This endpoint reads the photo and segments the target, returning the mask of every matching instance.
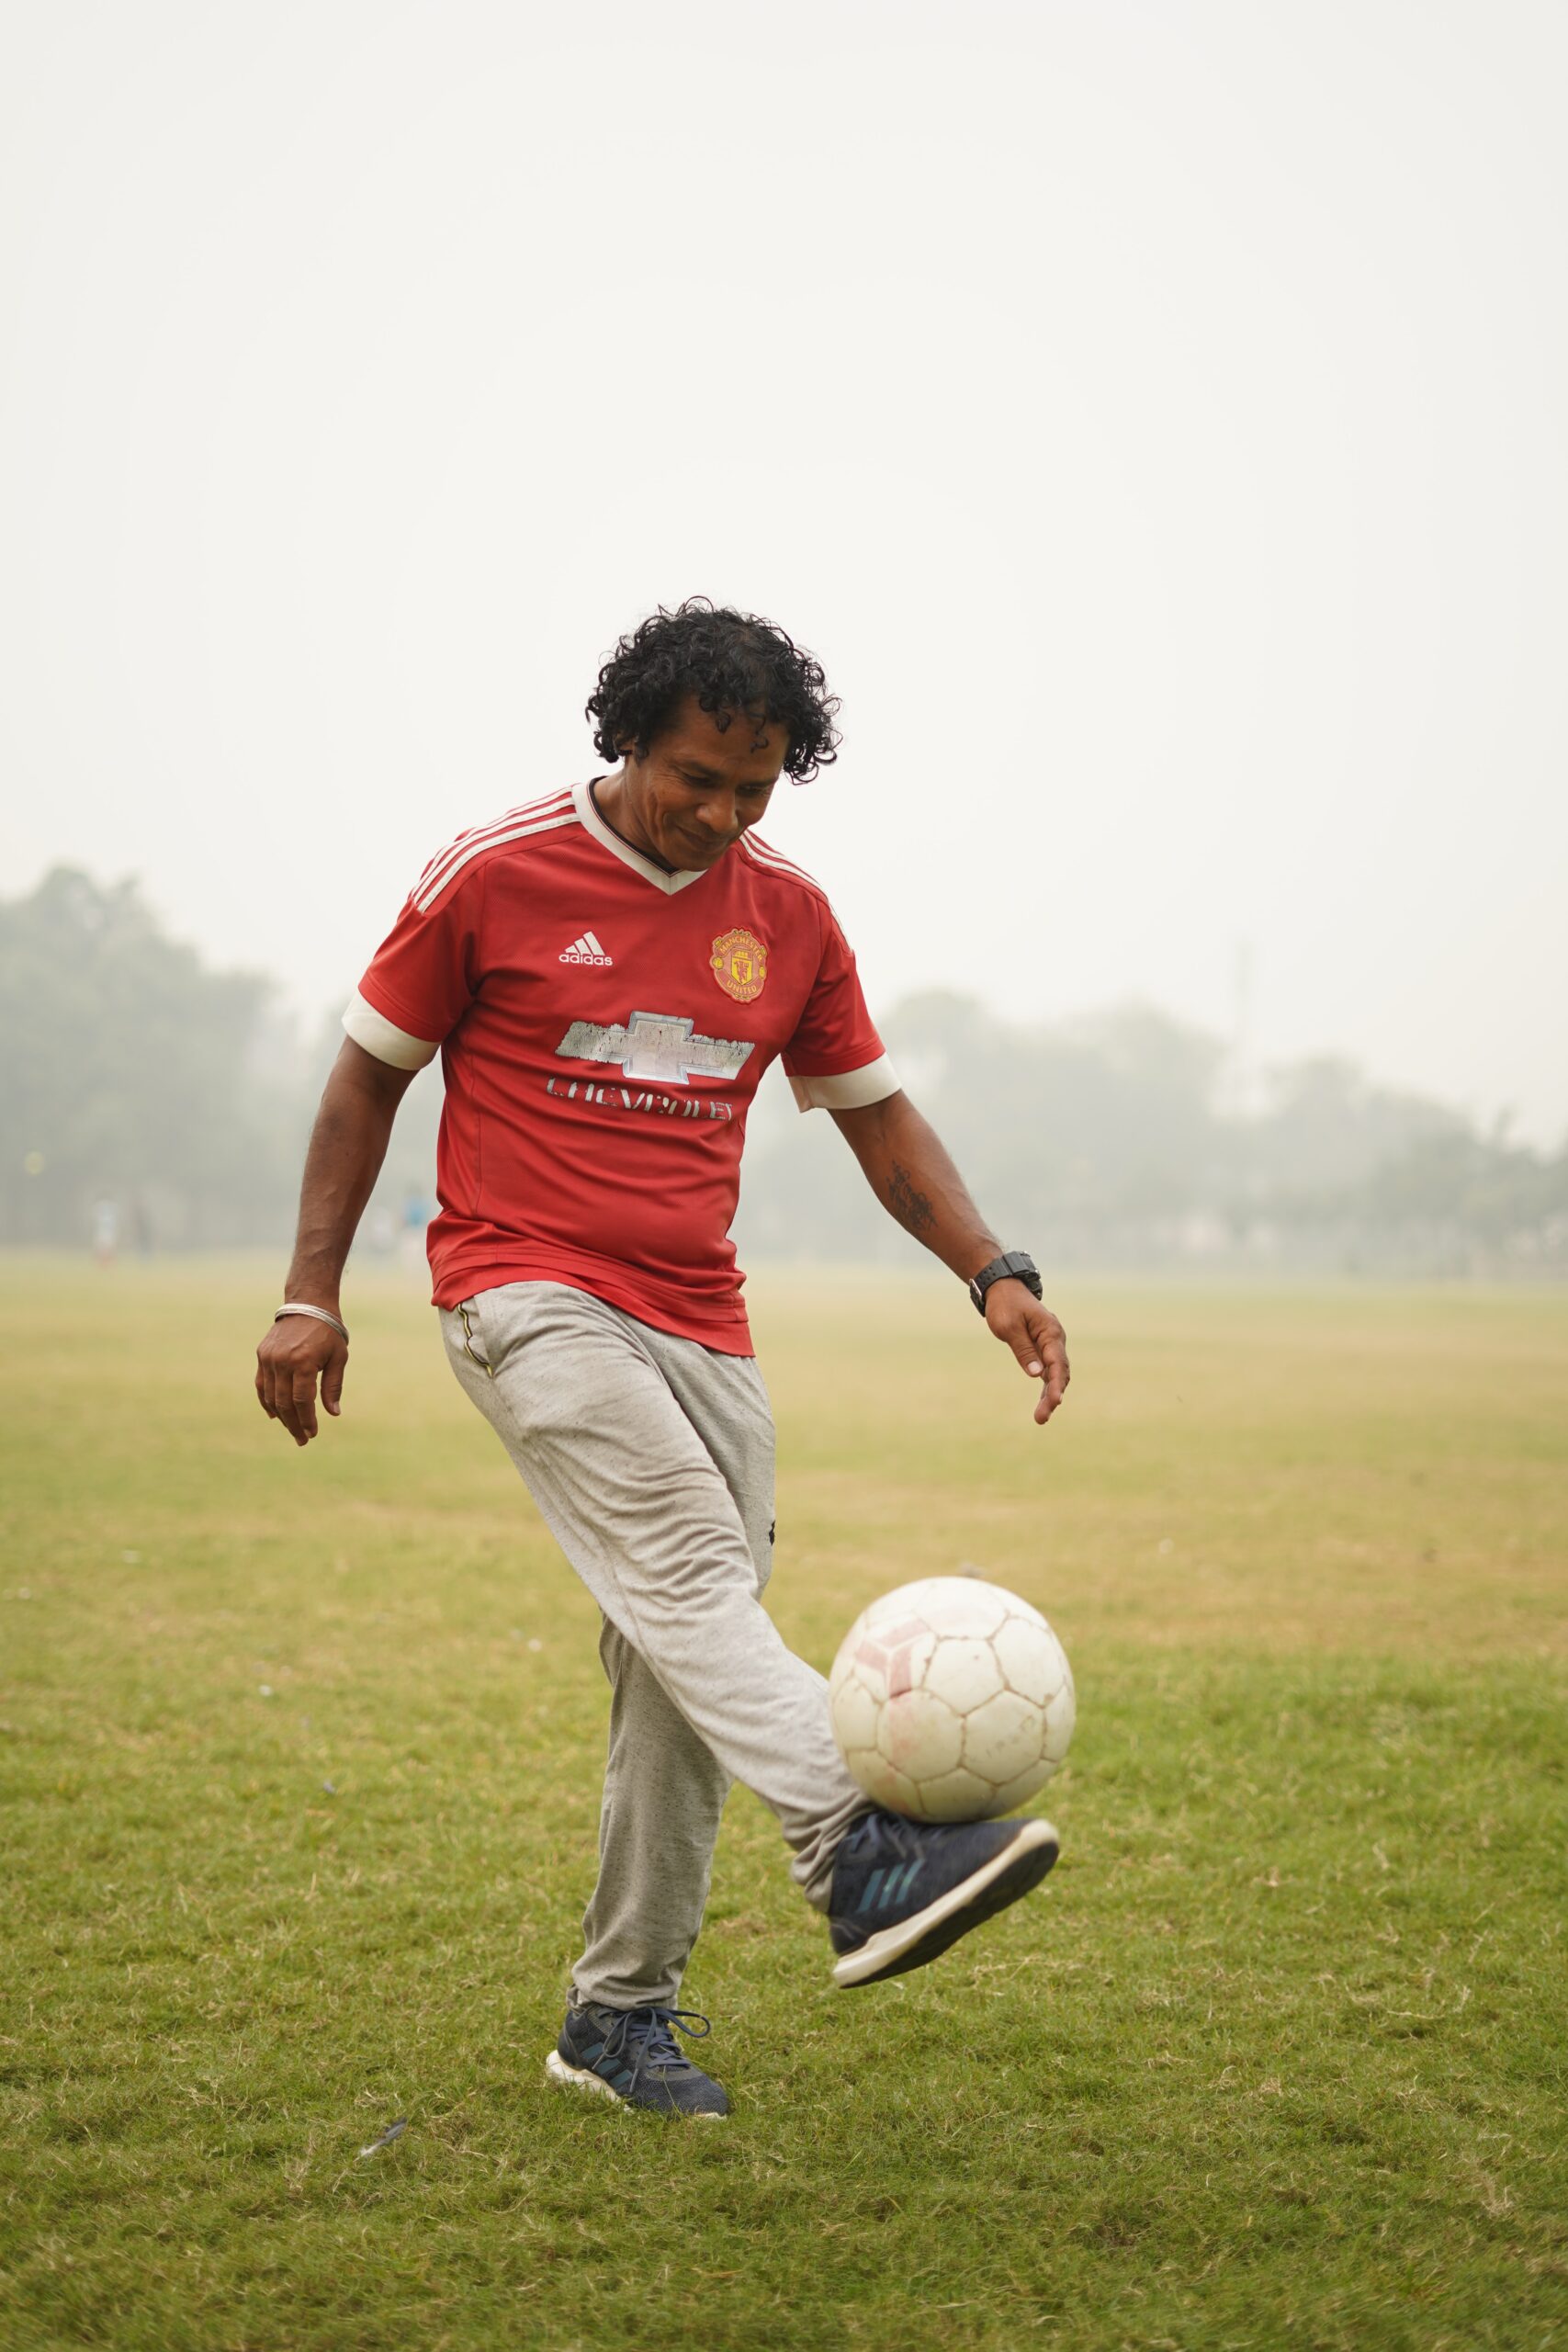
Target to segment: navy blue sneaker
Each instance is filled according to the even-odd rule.
[[[715,2119],[728,2115],[729,2104],[724,2089],[689,2060],[674,2039],[673,2027],[692,2038],[705,2038],[710,2030],[708,2020],[698,2014],[649,2005],[623,2011],[600,2003],[569,2007],[557,2046],[547,2060],[547,2075],[558,2085],[608,2098],[625,2107]]]
[[[878,1810],[854,1822],[837,1850],[830,1893],[829,1921],[836,1982],[841,1988],[865,1984],[916,1968],[933,1959],[969,1930],[1029,1892],[1043,1879],[1058,1857],[1059,1838],[1053,1826],[1040,1819],[927,1825]]]

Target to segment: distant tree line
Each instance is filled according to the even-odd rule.
[[[85,1245],[98,1233],[125,1251],[215,1247],[284,1240],[291,1230],[304,1139],[337,1037],[333,1023],[308,1043],[279,1012],[275,982],[264,973],[214,970],[192,948],[169,939],[133,881],[105,887],[79,870],[56,867],[26,897],[0,903],[0,1243]],[[438,1088],[420,1080],[373,1210],[383,1220],[399,1188],[429,1191]]]
[[[1568,1147],[1542,1155],[1429,1099],[1373,1085],[1344,1059],[1312,1058],[1254,1079],[1245,1100],[1222,1042],[1156,1011],[1135,1006],[1059,1025],[1005,1023],[975,1000],[943,991],[906,999],[884,1025],[901,1076],[951,1147],[997,1229],[1056,1264],[1290,1268],[1393,1273],[1560,1273],[1568,1270]],[[196,952],[167,938],[134,883],[104,887],[79,871],[59,868],[27,897],[0,903],[0,1242],[86,1245],[111,1213],[119,1248],[183,1249],[284,1240],[290,1230],[304,1136],[340,1034],[333,1020],[308,1041],[283,1017],[266,975],[211,969]],[[798,1118],[782,1084],[771,1077],[754,1113],[738,1235],[745,1256],[875,1261],[907,1259],[910,1246],[879,1210],[823,1117]],[[431,1072],[414,1083],[363,1233],[368,1247],[390,1249],[431,1199],[439,1080]]]
[[[1262,1074],[1237,1103],[1237,1074],[1222,1042],[1156,1010],[1136,1005],[1064,1023],[1008,1023],[966,996],[933,991],[905,1000],[882,1025],[901,1079],[948,1144],[994,1227],[1054,1262],[1133,1268],[1192,1265],[1423,1274],[1568,1272],[1568,1146],[1543,1156],[1421,1096],[1375,1086],[1343,1058],[1315,1057]],[[740,1230],[752,1253],[886,1260],[908,1250],[843,1155],[819,1148],[813,1119],[785,1119],[776,1106],[749,1165]]]

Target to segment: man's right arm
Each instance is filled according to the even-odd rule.
[[[356,1228],[384,1159],[397,1108],[415,1071],[389,1065],[346,1038],[327,1082],[310,1136],[303,1178],[296,1245],[284,1292],[287,1302],[313,1306],[338,1317],[341,1276]],[[348,1351],[346,1340],[330,1324],[304,1316],[289,1316],[273,1323],[257,1350],[256,1392],[263,1409],[303,1446],[317,1434],[316,1398],[318,1378],[323,1409],[338,1415]]]

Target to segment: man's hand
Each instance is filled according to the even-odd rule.
[[[1064,1329],[1056,1315],[1035,1299],[1023,1282],[1006,1278],[990,1284],[985,1295],[985,1317],[992,1334],[1011,1350],[1028,1376],[1042,1380],[1043,1389],[1032,1418],[1043,1426],[1061,1403],[1070,1379]]]
[[[337,1311],[339,1285],[357,1223],[382,1164],[397,1108],[415,1072],[381,1062],[346,1037],[327,1081],[307,1153],[294,1256],[285,1281],[283,1299]],[[322,1406],[329,1415],[338,1416],[348,1351],[346,1338],[311,1316],[289,1316],[275,1321],[257,1349],[256,1394],[263,1409],[303,1447],[317,1434],[316,1402],[318,1378]]]
[[[258,1347],[255,1387],[259,1402],[269,1418],[279,1421],[301,1448],[318,1434],[316,1406],[318,1377],[321,1385],[321,1404],[329,1415],[339,1416],[349,1345],[336,1329],[310,1317],[290,1315],[274,1322]]]

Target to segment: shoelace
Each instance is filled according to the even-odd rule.
[[[678,2046],[671,2027],[692,2039],[705,2039],[711,2030],[710,2021],[701,2014],[650,2005],[620,2013],[605,2040],[603,2055],[629,2062],[634,2085],[645,2068],[664,2072],[691,2070],[692,2062]]]

